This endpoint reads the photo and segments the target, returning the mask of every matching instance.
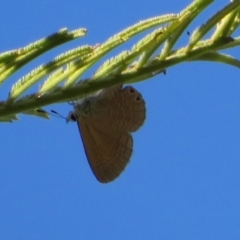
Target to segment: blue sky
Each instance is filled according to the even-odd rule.
[[[152,79],[134,85],[144,96],[147,106],[147,118],[145,124],[134,136],[134,153],[128,166],[122,175],[115,181],[106,185],[98,183],[88,166],[76,123],[67,124],[61,118],[53,118],[49,121],[34,117],[19,115],[20,120],[11,124],[1,124],[0,129],[2,134],[0,168],[0,239],[181,239],[240,239],[240,223],[240,130],[239,126],[240,118],[240,93],[239,69],[221,64],[206,62],[188,62],[168,69],[166,76],[160,75]],[[53,33],[64,27],[71,30],[85,26],[89,31],[87,36],[57,48],[25,67],[2,86],[1,99],[5,99],[12,83],[32,68],[49,60],[60,53],[80,45],[101,43],[117,32],[143,19],[167,13],[177,13],[192,1],[186,0],[176,1],[175,5],[170,1],[162,1],[150,0],[141,2],[133,0],[125,2],[119,0],[94,2],[88,1],[29,1],[24,3],[12,0],[1,3],[0,16],[2,24],[0,28],[1,41],[0,52],[20,47]],[[190,32],[229,1],[218,0],[188,28]],[[73,109],[67,103],[48,107],[66,115]],[[187,45],[187,33],[177,46]],[[239,48],[227,52],[239,58]],[[118,51],[130,48],[131,44],[125,44]],[[96,68],[87,73],[91,76]]]

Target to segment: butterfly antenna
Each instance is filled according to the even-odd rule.
[[[62,118],[66,120],[66,117],[65,117],[56,111],[54,110],[50,110],[50,113],[49,114],[53,116]]]
[[[58,117],[62,118],[66,120],[66,117],[63,116],[54,110],[50,110],[50,112],[48,111],[46,111],[42,109],[37,109],[36,111],[40,113],[45,113],[52,116],[57,117]]]

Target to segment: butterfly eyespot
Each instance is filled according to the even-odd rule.
[[[136,101],[140,101],[141,99],[138,95],[136,98]]]
[[[135,93],[135,90],[132,88],[130,88],[130,93]]]

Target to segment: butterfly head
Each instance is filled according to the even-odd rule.
[[[67,123],[71,121],[74,122],[78,121],[77,120],[77,116],[75,111],[71,111],[71,113],[70,111],[66,119],[66,121]]]
[[[74,110],[69,113],[67,118],[67,122],[72,121],[77,121],[79,117],[89,117],[94,113],[95,109],[95,107],[97,99],[96,97],[87,97],[89,98],[85,98],[81,103],[76,103],[72,106],[74,106]]]

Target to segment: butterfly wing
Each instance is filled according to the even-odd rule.
[[[90,166],[94,174],[98,181],[105,183],[112,181],[119,176],[126,166],[132,154],[133,142],[132,136],[126,132],[126,133],[107,128],[103,128],[100,121],[91,121],[91,119],[86,120],[84,119],[78,119],[78,125],[83,143],[85,152]]]
[[[120,175],[128,163],[132,153],[133,143],[133,139],[129,132],[136,131],[144,122],[146,115],[145,101],[143,99],[141,94],[137,90],[130,86],[122,88],[122,85],[118,85],[103,90],[100,94],[95,97],[89,98],[81,105],[77,105],[75,109],[77,118],[76,118],[81,135],[86,155],[90,166],[94,174],[99,181],[103,183],[110,182]]]

